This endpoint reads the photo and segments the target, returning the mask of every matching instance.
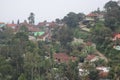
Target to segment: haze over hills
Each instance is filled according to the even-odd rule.
[[[105,3],[109,1],[110,0],[1,0],[1,5],[0,9],[1,13],[0,18],[0,22],[1,22],[11,23],[12,20],[17,21],[19,18],[21,22],[22,21],[23,21],[28,18],[30,12],[34,12],[35,14],[35,18],[37,24],[38,22],[46,20],[49,21],[55,20],[57,18],[62,18],[68,13],[72,11],[73,12],[77,13],[82,12],[86,14],[87,14],[92,11],[96,10],[99,6],[101,10],[102,10]]]

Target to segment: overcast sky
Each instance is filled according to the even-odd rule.
[[[101,10],[102,9],[103,9],[104,4],[109,1],[111,0],[0,0],[0,22],[4,22],[8,23],[12,22],[13,19],[15,23],[19,18],[20,22],[24,21],[29,16],[30,12],[33,12],[35,15],[35,21],[37,22],[41,22],[45,20],[50,21],[57,19],[55,18],[60,18],[60,19],[64,17],[67,13],[72,12],[73,12],[77,13],[82,12],[86,14],[87,14],[92,11],[97,9],[99,6]]]

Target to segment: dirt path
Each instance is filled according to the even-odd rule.
[[[96,53],[97,54],[103,59],[104,59],[106,63],[108,63],[108,59],[101,53],[97,50]]]

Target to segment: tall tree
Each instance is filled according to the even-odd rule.
[[[85,17],[86,16],[82,13],[79,13],[77,14],[73,12],[68,13],[63,19],[63,22],[67,24],[67,26],[72,27],[77,27],[78,26],[80,21],[82,21]]]
[[[31,11],[29,18],[28,16],[29,24],[34,24],[35,22],[35,14],[32,12]]]
[[[20,22],[18,18],[17,24],[20,24]]]
[[[110,2],[106,3],[104,7],[106,12],[105,15],[105,25],[110,28],[110,29],[114,31],[117,30],[120,24],[120,7],[116,1],[108,1]]]
[[[99,75],[97,70],[93,69],[94,70],[90,70],[89,76],[90,80],[99,80]]]
[[[111,33],[112,33],[110,29],[107,27],[106,28],[104,24],[99,22],[100,23],[96,23],[95,28],[94,26],[91,30],[92,34],[92,39],[94,43],[98,44],[102,44],[107,40],[111,40],[109,38],[111,37]]]
[[[53,36],[53,38],[60,42],[62,46],[65,46],[63,47],[67,46],[67,44],[71,42],[73,39],[73,30],[70,28],[65,26],[63,27],[62,28],[57,31],[59,32],[56,32]]]

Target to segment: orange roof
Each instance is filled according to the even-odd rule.
[[[0,22],[0,24],[6,24],[4,22]]]
[[[41,22],[36,26],[42,27],[46,25],[46,22]]]
[[[78,58],[71,56],[71,57],[64,53],[58,53],[54,54],[54,59],[55,59],[59,62],[68,62],[70,60],[74,61]]]
[[[103,78],[108,77],[109,72],[105,72],[101,71],[99,73],[99,77]]]
[[[98,15],[94,13],[91,13],[86,16],[88,17],[94,17],[98,16]]]
[[[87,46],[91,46],[92,44],[92,42],[87,42],[86,44]]]
[[[42,35],[37,37],[40,39],[42,39],[48,35],[49,40],[50,39],[50,35],[49,32],[47,32]]]
[[[89,60],[91,60],[95,58],[97,56],[95,55],[88,55],[86,59]]]
[[[114,36],[113,40],[115,40],[120,39],[120,33],[115,35]]]
[[[56,23],[55,22],[51,22],[49,23],[50,27],[55,27],[56,25]]]
[[[17,24],[7,24],[7,27],[10,27],[17,26]]]
[[[32,32],[36,32],[40,31],[40,29],[36,27],[28,27],[28,30]]]

